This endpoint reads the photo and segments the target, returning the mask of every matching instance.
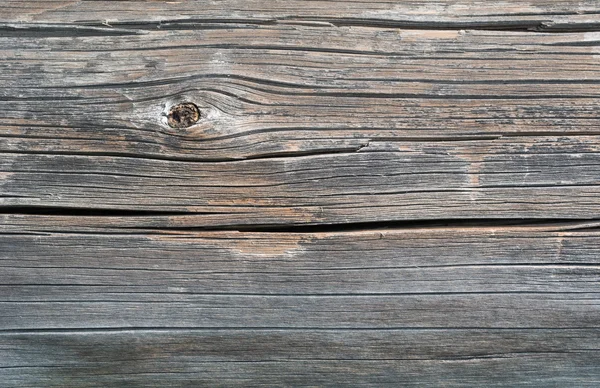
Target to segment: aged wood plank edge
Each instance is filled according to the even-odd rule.
[[[87,305],[66,302],[66,297],[85,301],[86,293],[54,287],[58,294],[38,285],[11,287],[14,296],[20,296],[20,302],[3,307],[2,325],[19,317],[25,321],[0,332],[0,374],[7,387],[107,387],[168,385],[181,387],[227,383],[231,386],[316,385],[358,384],[367,386],[428,385],[544,386],[566,384],[592,388],[598,381],[598,312],[594,305],[600,293],[503,293],[496,295],[433,294],[428,297],[439,298],[439,304],[429,306],[426,295],[405,295],[418,301],[414,305],[398,295],[337,296],[329,296],[331,303],[299,298],[288,304],[289,295],[243,297],[237,319],[235,295],[181,295],[166,278],[171,295],[159,293],[156,284],[148,295],[135,291],[136,303],[121,303],[114,299],[114,309],[108,308],[108,298],[129,299],[130,285],[100,289],[100,299]],[[162,236],[118,236],[107,234],[77,234],[70,222],[58,222],[67,231],[39,237],[21,234],[1,236],[3,270],[7,259],[25,263],[38,256],[44,273],[57,260],[65,260],[73,266],[93,265],[105,259],[119,260],[113,253],[120,252],[124,265],[130,268],[137,260],[126,252],[137,252],[137,257],[151,259],[151,251],[164,264],[175,270],[174,255],[184,258],[204,247],[205,252],[188,258],[210,271],[205,258],[219,254],[241,274],[250,275],[249,269],[272,260],[272,270],[281,271],[286,256],[295,275],[310,262],[324,269],[353,259],[362,266],[414,261],[416,269],[426,274],[430,259],[450,264],[466,260],[481,264],[499,260],[508,263],[526,260],[529,267],[541,262],[566,264],[569,271],[584,261],[598,267],[598,224],[573,222],[537,225],[438,227],[389,230],[333,231],[308,234],[164,231]],[[195,316],[190,309],[210,306],[210,298],[215,298],[214,309]],[[259,326],[274,311],[282,312],[270,323],[281,327]],[[38,227],[39,215],[18,216],[29,221],[29,226]],[[311,246],[325,244],[328,256],[315,250],[310,260]],[[314,318],[325,310],[333,319],[330,324]],[[211,327],[199,327],[209,315],[216,319]],[[417,326],[401,317],[423,317]],[[537,281],[540,285],[559,275],[555,272]],[[183,312],[192,316],[188,326],[180,319]],[[129,283],[133,282],[127,271],[117,271]],[[60,270],[66,274],[76,274],[76,268]],[[43,324],[36,328],[30,323],[42,318]],[[346,320],[353,309],[358,313],[350,322]],[[249,260],[248,268],[234,256]],[[515,276],[523,276],[520,268],[516,267]],[[25,301],[29,296],[38,302],[32,304]],[[390,278],[376,285],[392,284]],[[170,308],[161,322],[162,310]],[[297,327],[299,321],[312,326]],[[145,281],[161,280],[155,275]],[[223,329],[234,322],[238,327]],[[441,327],[425,327],[437,322]],[[302,260],[302,252],[310,255]]]
[[[405,221],[346,223],[302,223],[283,225],[263,225],[252,223],[242,223],[238,225],[223,225],[216,222],[220,214],[166,213],[155,211],[95,210],[90,208],[14,207],[0,211],[0,234],[31,234],[48,235],[52,233],[63,234],[82,234],[87,233],[123,235],[169,235],[200,236],[214,232],[241,232],[250,237],[256,237],[256,233],[270,233],[283,237],[293,233],[305,233],[309,235],[324,233],[336,233],[385,232],[398,233],[405,231],[442,233],[456,231],[489,233],[514,231],[515,233],[542,232],[594,231],[600,227],[600,218],[576,219],[489,219],[485,220],[461,219],[437,219],[426,221]]]
[[[142,212],[129,215],[183,216],[186,212],[215,222],[214,227],[243,225],[336,224],[421,220],[514,219],[594,219],[600,208],[599,164],[597,139],[591,138],[542,138],[531,142],[523,140],[456,142],[450,144],[431,142],[402,145],[375,143],[357,152],[297,157],[283,157],[232,162],[208,162],[198,163],[140,158],[9,153],[0,154],[2,204],[5,212],[57,210],[68,213],[70,207],[76,212],[86,208],[111,211],[126,210]]]
[[[105,294],[120,300],[118,293],[136,293],[146,298],[154,292],[165,294],[183,294],[279,296],[305,295],[324,296],[371,296],[386,295],[507,293],[584,293],[596,290],[599,229],[551,230],[521,227],[390,229],[301,233],[191,232],[140,234],[86,233],[66,232],[31,235],[18,233],[0,235],[0,242],[4,248],[0,261],[4,275],[0,300],[15,302],[56,301],[92,301]]]
[[[149,233],[170,235],[209,236],[214,232],[218,233],[229,232],[235,236],[240,231],[252,237],[267,233],[284,236],[294,232],[294,227],[298,228],[297,232],[318,235],[352,234],[365,232],[416,233],[465,233],[482,234],[499,232],[516,234],[588,231],[592,232],[600,227],[600,219],[549,219],[449,220],[438,219],[421,222],[417,221],[369,223],[350,223],[315,225],[290,225],[290,230],[281,227],[249,229],[221,228],[200,228],[193,220],[204,215],[182,214],[161,215],[147,212],[108,211],[101,210],[97,212],[90,208],[72,209],[74,214],[65,214],[64,209],[58,208],[35,208],[28,212],[26,208],[17,208],[15,212],[7,211],[0,213],[0,232],[7,233],[27,234],[32,232],[47,233],[82,234],[86,233],[139,234]]]
[[[247,1],[233,0],[214,3],[203,1],[171,2],[153,2],[151,7],[144,1],[112,2],[62,1],[58,2],[14,1],[7,0],[3,4],[4,11],[0,21],[16,23],[63,23],[67,20],[74,24],[90,24],[102,27],[126,27],[142,29],[157,28],[191,29],[214,23],[254,23],[262,25],[279,23],[320,26],[358,26],[404,28],[471,28],[494,29],[522,29],[552,31],[597,30],[599,7],[595,1],[545,1],[527,2],[512,0],[494,4],[488,2],[476,3],[472,1],[441,1],[434,4],[411,1],[396,3],[365,1],[342,2],[336,1],[304,2],[300,1],[272,2],[267,6],[262,1]]]
[[[253,32],[253,44],[240,43],[247,32],[234,30],[155,32],[135,37],[26,38],[3,38],[5,71],[0,76],[3,85],[0,151],[11,153],[139,157],[196,162],[211,162],[366,151],[383,144],[403,146],[427,142],[481,141],[486,146],[497,141],[522,145],[531,138],[556,137],[558,149],[578,135],[593,143],[598,133],[596,62],[597,34],[532,35],[523,33],[468,31],[421,31],[335,28],[328,33],[309,27],[263,26]],[[169,128],[164,119],[163,112],[184,99],[199,104],[203,118],[197,125],[184,130]],[[144,56],[123,54],[143,48]],[[123,71],[109,71],[113,66]]]
[[[484,383],[488,386],[544,386],[567,383],[587,387],[596,384],[598,375],[598,351],[594,346],[597,330],[568,330],[354,330],[350,331],[330,330],[155,330],[47,332],[20,332],[0,334],[0,372],[7,387],[18,386],[72,387],[123,386],[125,381],[134,386],[155,386],[166,383],[170,386],[197,386],[203,383],[217,385],[226,383],[231,386],[322,385],[346,384],[407,386],[428,384],[450,386]]]
[[[4,279],[0,291],[0,306],[6,313],[0,320],[0,329],[157,327],[356,328],[421,327],[541,328],[572,327],[593,328],[598,326],[598,256],[598,224],[561,225],[462,227],[329,231],[314,233],[166,232],[161,234],[55,233],[32,235],[15,232],[0,236],[3,251],[0,257]]]

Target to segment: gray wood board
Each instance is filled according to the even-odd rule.
[[[108,209],[216,214],[206,225],[370,222],[374,221],[488,218],[594,218],[600,206],[598,179],[597,36],[596,32],[555,34],[511,31],[403,30],[389,28],[284,26],[276,24],[238,27],[183,30],[142,30],[134,35],[47,36],[35,29],[32,36],[8,36],[0,38],[2,50],[0,141],[0,203],[4,206]],[[170,106],[182,101],[195,102],[203,115],[198,124],[186,129],[169,128],[164,115]]]
[[[231,162],[190,162],[109,156],[59,155],[7,153],[0,155],[2,203],[5,207],[43,207],[109,209],[204,214],[207,221],[196,217],[197,226],[260,224],[320,223],[326,224],[379,221],[454,219],[565,218],[595,218],[600,207],[600,161],[596,137],[554,138],[542,139],[423,143],[374,147],[351,153],[277,158]]]
[[[593,225],[572,223],[529,226],[389,229],[312,233],[266,233],[157,231],[142,233],[134,229],[95,228],[96,232],[69,232],[72,223],[64,217],[57,223],[51,216],[45,224],[60,231],[40,231],[35,216],[27,224],[6,226],[0,238],[0,264],[4,275],[0,290],[0,372],[7,386],[34,387],[208,386],[339,385],[556,386],[568,383],[594,387],[600,374],[598,346],[598,233]]]
[[[0,387],[401,386],[478,386],[595,387],[600,385],[600,184],[600,7],[596,1],[284,1],[158,1],[4,0],[0,5]],[[182,101],[198,105],[201,120],[187,128],[170,128],[166,114]]]
[[[542,329],[512,330],[459,329],[455,330],[395,330],[155,330],[99,331],[12,333],[0,334],[0,356],[4,386],[32,387],[165,387],[232,386],[236,387],[309,386],[392,386],[487,386],[494,387],[519,386],[559,387],[571,384],[581,387],[597,387],[599,374],[597,339],[600,334],[599,330],[577,329],[547,330]]]
[[[266,2],[259,0],[222,0],[209,2],[204,0],[176,1],[130,0],[124,1],[48,0],[43,2],[34,0],[4,0],[0,21],[8,23],[22,22],[43,23],[56,23],[58,32],[81,25],[86,26],[115,28],[142,27],[151,28],[182,29],[200,27],[211,23],[226,22],[231,24],[249,22],[259,24],[308,24],[326,26],[363,25],[376,27],[387,26],[430,29],[435,28],[522,29],[537,31],[561,31],[577,29],[593,30],[598,28],[600,7],[596,0],[505,0],[501,2],[463,0],[421,1],[410,0],[398,2],[378,1],[331,1],[273,0]]]

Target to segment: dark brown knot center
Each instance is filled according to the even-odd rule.
[[[201,115],[198,107],[194,104],[189,102],[185,102],[174,106],[170,109],[167,117],[169,126],[173,128],[178,128],[180,129],[189,127],[196,123],[200,119]]]

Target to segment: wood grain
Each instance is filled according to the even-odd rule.
[[[588,218],[598,212],[598,133],[596,33],[543,34],[527,32],[401,30],[385,28],[252,25],[252,43],[244,43],[249,26],[184,30],[136,30],[136,35],[45,36],[44,28],[32,30],[33,35],[1,37],[3,50],[1,142],[3,206],[109,209],[220,214],[221,225],[257,224],[330,223],[473,218]],[[164,114],[177,101],[192,101],[201,108],[202,118],[198,124],[183,130],[168,127]]]
[[[482,330],[394,330],[381,331],[299,330],[157,330],[12,333],[0,335],[0,353],[5,383],[11,386],[28,387],[135,387],[160,386],[194,387],[201,386],[265,387],[277,385],[294,386],[443,386],[458,387],[483,385],[495,387],[516,386],[564,386],[565,382],[572,382],[582,387],[593,387],[598,380],[598,349],[594,344],[600,334],[597,330]]]
[[[595,387],[600,385],[600,88],[600,4],[593,0],[483,1],[312,1],[5,0],[0,3],[0,387],[249,387],[298,386]],[[181,102],[198,106],[200,118],[193,126],[170,125],[166,115]]]
[[[559,385],[564,381],[577,382],[582,386],[593,386],[598,374],[598,231],[585,224],[553,224],[536,226],[391,229],[312,233],[166,232],[143,234],[124,228],[120,234],[63,232],[26,234],[26,228],[0,236],[3,283],[0,287],[0,368],[10,386],[108,387],[171,384],[182,387],[220,383],[228,386],[317,385],[359,384],[364,385],[476,385],[493,380],[492,386]]]
[[[0,183],[4,196],[0,201],[6,206],[36,206],[74,208],[110,209],[207,214],[211,226],[252,224],[271,225],[297,223],[346,223],[379,221],[487,218],[593,218],[600,206],[600,160],[597,137],[546,138],[451,142],[415,142],[408,144],[373,144],[358,151],[338,154],[272,158],[234,162],[194,162],[108,156],[58,155],[7,153],[0,155],[0,167],[6,176]],[[195,226],[206,226],[199,217]]]
[[[12,302],[34,302],[38,300],[74,301],[94,298],[95,293],[125,291],[169,293],[171,287],[175,294],[243,294],[295,296],[300,295],[360,295],[464,293],[569,293],[599,291],[597,266],[600,253],[597,229],[563,229],[558,224],[534,228],[529,226],[386,229],[345,232],[295,233],[186,232],[147,232],[121,228],[120,234],[109,232],[39,232],[33,235],[15,232],[0,236],[3,249],[0,259],[7,278],[1,285]],[[70,296],[71,286],[79,291]]]
[[[410,0],[399,2],[376,1],[294,0],[289,1],[275,0],[266,3],[260,0],[221,0],[208,2],[204,0],[193,0],[182,2],[154,0],[89,1],[83,0],[50,0],[42,2],[34,0],[4,0],[0,22],[24,22],[96,25],[104,27],[140,25],[153,28],[167,28],[184,29],[212,22],[250,22],[258,24],[312,24],[330,26],[350,25],[389,26],[409,28],[427,28],[521,29],[559,31],[578,29],[598,29],[600,7],[595,0],[529,0],[525,1],[507,0],[499,2],[463,0],[420,1]]]

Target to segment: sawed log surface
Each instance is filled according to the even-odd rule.
[[[351,386],[596,387],[600,385],[600,11],[598,1],[277,1],[162,1],[4,0],[0,4],[0,387],[80,387]],[[170,128],[166,116],[171,106],[190,101],[200,108],[200,121],[189,128]]]

